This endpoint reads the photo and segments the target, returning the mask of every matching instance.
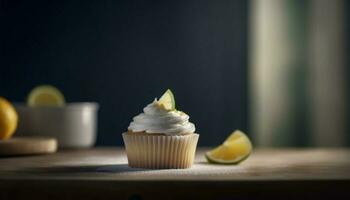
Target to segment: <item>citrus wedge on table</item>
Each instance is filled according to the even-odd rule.
[[[15,109],[11,103],[4,98],[2,97],[0,97],[0,140],[5,140],[11,138],[11,137],[14,133],[17,127],[18,117],[17,113]]]
[[[63,95],[56,87],[48,85],[43,85],[35,87],[28,96],[27,100],[27,104],[30,106],[63,106],[65,103],[65,99]]]
[[[174,110],[175,108],[175,99],[173,94],[169,88],[160,98],[158,101],[158,104],[167,110]]]
[[[223,144],[206,153],[205,156],[209,162],[213,163],[222,164],[237,164],[248,158],[252,151],[252,145],[249,139],[242,131],[236,130],[227,138]]]

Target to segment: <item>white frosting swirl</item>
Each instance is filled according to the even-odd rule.
[[[168,135],[182,135],[192,133],[195,131],[195,127],[193,123],[189,122],[189,116],[185,113],[181,111],[173,110],[174,111],[169,111],[163,108],[157,103],[157,98],[152,103],[148,104],[143,110],[144,112],[134,117],[128,128],[128,130],[135,132],[145,132],[151,134],[155,134],[160,133]]]

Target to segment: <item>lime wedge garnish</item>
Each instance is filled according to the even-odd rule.
[[[175,110],[175,99],[173,94],[169,88],[160,98],[158,101],[158,104],[164,108],[164,109],[169,110]]]
[[[209,162],[213,163],[222,164],[237,164],[248,158],[252,151],[252,145],[249,139],[242,131],[236,130],[227,138],[223,144],[206,153],[205,156]]]
[[[63,106],[65,103],[65,99],[63,95],[56,87],[48,85],[42,85],[34,88],[29,94],[27,98],[27,104],[30,106]]]

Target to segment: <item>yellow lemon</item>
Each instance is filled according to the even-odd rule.
[[[12,136],[15,131],[17,127],[18,120],[18,116],[16,111],[12,104],[4,98],[2,97],[0,97],[0,140],[4,140],[8,139]]]
[[[223,144],[206,153],[205,156],[209,162],[213,163],[222,164],[237,164],[248,158],[252,151],[252,145],[249,139],[242,131],[236,130],[227,138]]]

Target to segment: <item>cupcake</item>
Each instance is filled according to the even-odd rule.
[[[128,160],[129,167],[142,168],[166,169],[175,168],[188,168],[192,166],[194,160],[196,147],[198,141],[199,135],[195,133],[195,125],[189,121],[189,116],[184,112],[176,110],[174,97],[171,91],[167,90],[159,100],[156,99],[145,107],[142,113],[134,117],[128,128],[128,132],[122,133]]]

